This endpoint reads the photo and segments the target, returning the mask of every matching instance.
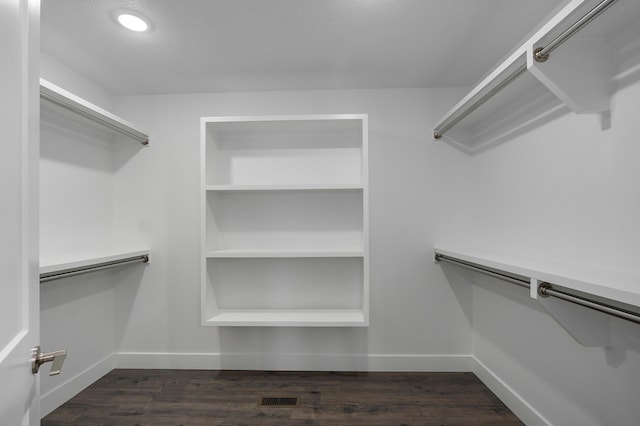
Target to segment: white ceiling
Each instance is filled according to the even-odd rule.
[[[42,0],[42,50],[98,83],[114,94],[144,94],[271,90],[467,86],[473,84],[521,41],[546,16],[564,0]],[[133,33],[118,26],[111,15],[118,7],[140,11],[152,21],[153,29],[150,33]]]

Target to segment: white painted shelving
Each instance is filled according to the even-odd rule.
[[[577,265],[554,261],[541,261],[521,258],[511,255],[470,248],[438,248],[434,249],[435,254],[440,254],[478,265],[533,279],[539,282],[548,282],[568,289],[637,307],[640,311],[640,276],[613,270],[605,270],[583,265]]]
[[[149,134],[137,126],[46,80],[40,78],[41,112],[40,178],[40,274],[50,274],[76,268],[83,268],[93,265],[119,261],[132,257],[149,255],[149,249],[140,249],[145,243],[129,241],[116,241],[114,219],[114,187],[117,173],[116,158],[123,159],[145,148],[130,143],[132,139],[148,146]],[[114,143],[122,140],[125,144]]]
[[[285,309],[274,309],[244,310],[240,309],[228,310],[222,310],[218,311],[214,319],[215,325],[236,326],[269,326],[273,327],[284,326],[313,327],[317,326],[336,327],[351,327],[365,323],[366,319],[364,312],[360,309],[329,309],[321,310],[307,309],[303,310]]]
[[[208,191],[284,191],[289,190],[293,191],[298,190],[319,190],[317,191],[326,190],[337,190],[360,189],[364,188],[362,184],[343,184],[321,185],[300,185],[293,184],[289,185],[206,185],[205,189]]]
[[[85,254],[81,256],[78,255],[43,258],[40,259],[40,276],[51,276],[73,270],[86,269],[90,272],[90,268],[101,265],[118,263],[132,258],[149,257],[150,251],[146,249],[144,250],[136,250],[132,251],[120,250],[114,253],[106,253],[89,255]]]
[[[482,80],[459,102],[436,123],[433,135],[442,134],[440,139],[469,154],[480,152],[568,111],[579,113],[605,113],[609,111],[610,100],[616,79],[626,72],[622,63],[625,55],[634,50],[640,35],[634,30],[640,17],[640,2],[633,0],[619,0],[614,2],[599,15],[550,54],[548,60],[540,63],[534,59],[535,50],[545,46],[604,1],[600,0],[572,0]],[[453,120],[458,122],[450,129],[443,131]]]
[[[368,326],[368,206],[367,165],[367,115],[305,115],[301,116],[216,117],[202,118],[202,325],[247,326]]]
[[[272,249],[223,249],[210,251],[206,253],[207,258],[324,258],[334,258],[347,257],[362,258],[365,254],[361,247],[351,249],[345,248],[328,251],[298,249],[300,250]]]
[[[144,145],[149,145],[149,134],[137,126],[110,112],[66,90],[40,77],[40,97],[45,100],[94,122],[98,123],[106,128],[127,136],[140,142]]]

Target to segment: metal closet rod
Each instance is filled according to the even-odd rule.
[[[460,260],[455,258],[440,254],[435,254],[435,262],[448,262],[467,269],[498,279],[523,287],[529,289],[530,287],[530,280],[523,276],[507,273],[503,271],[498,271],[482,267],[478,265]]]
[[[545,62],[549,57],[549,53],[557,48],[612,5],[619,0],[603,0],[577,21],[546,45],[535,49],[533,53],[534,59],[538,62]],[[456,116],[444,122],[439,126],[434,129],[433,139],[441,139],[445,132],[446,132],[508,85],[527,70],[527,65],[523,64],[510,74],[493,88],[482,96]]]
[[[81,267],[67,269],[62,271],[40,274],[40,283],[66,278],[86,273],[99,271],[116,267],[124,266],[128,264],[141,262],[144,263],[149,263],[149,255],[141,255],[139,256],[130,257],[114,261],[98,263]]]
[[[41,88],[40,93],[40,97],[66,109],[102,125],[110,129],[118,132],[138,141],[143,145],[149,145],[149,137],[143,133],[117,122],[104,117],[100,114],[85,108],[59,95],[54,92],[50,92]]]
[[[541,283],[538,289],[538,294],[543,297],[554,297],[582,306],[614,316],[629,321],[640,324],[640,314],[607,304],[599,301],[595,301],[554,288],[550,283]]]
[[[434,130],[434,138],[439,139],[450,129],[463,119],[485,103],[521,75],[528,69],[526,63],[519,67],[493,88],[474,102],[458,115],[450,120],[445,122]]]
[[[534,50],[534,59],[539,62],[543,62],[547,60],[550,53],[562,44],[585,26],[611,6],[619,0],[603,0],[586,14],[550,42],[545,46]]]
[[[629,321],[640,324],[640,314],[598,301],[566,292],[553,287],[553,283],[543,282],[538,286],[538,294],[542,297],[555,297],[565,301],[614,316]],[[446,262],[495,278],[512,283],[525,288],[530,288],[530,281],[522,276],[501,271],[484,268],[478,265],[440,254],[435,254],[435,262]]]

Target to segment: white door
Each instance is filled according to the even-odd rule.
[[[31,370],[31,350],[36,344],[39,337],[38,220],[37,186],[39,107],[38,63],[39,45],[39,2],[35,0],[0,0],[0,229],[0,425],[39,425],[39,388],[37,377]]]

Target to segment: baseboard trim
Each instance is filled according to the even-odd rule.
[[[40,397],[40,405],[41,419],[84,389],[115,368],[115,354],[111,354],[47,392]]]
[[[533,407],[523,398],[510,387],[496,374],[477,358],[473,355],[472,371],[516,416],[528,426],[551,426],[552,424],[546,419]]]
[[[450,355],[358,354],[309,354],[217,353],[160,353],[122,352],[116,354],[115,368],[199,369],[242,370],[317,371],[438,371],[447,372],[472,371],[473,359],[471,355],[454,354]]]

